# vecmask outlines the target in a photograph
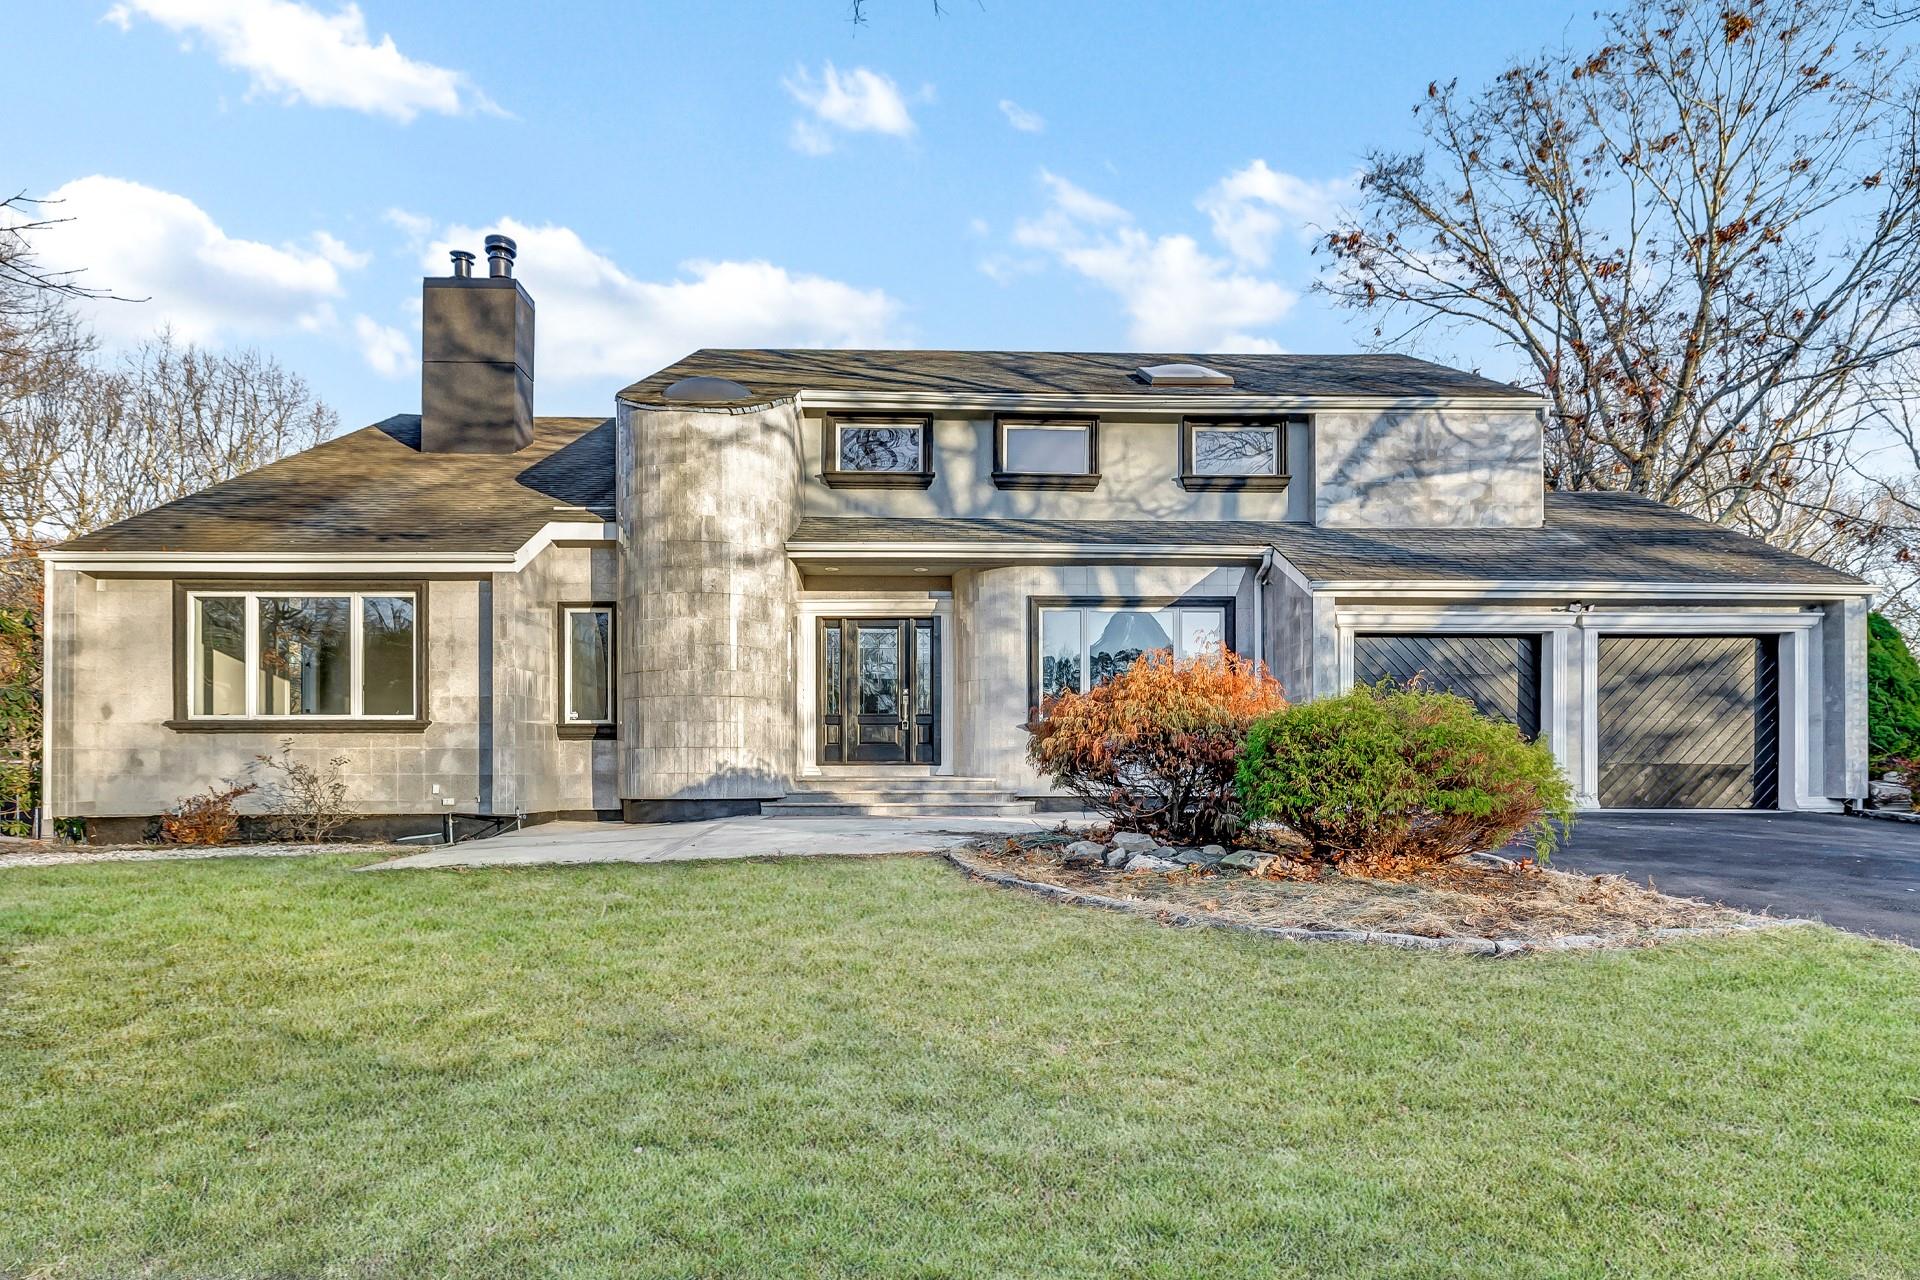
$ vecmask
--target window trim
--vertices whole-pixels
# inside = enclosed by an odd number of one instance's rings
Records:
[[[556,692],[556,734],[563,739],[616,739],[618,731],[619,688],[618,610],[614,601],[567,601],[556,604],[556,669],[558,681]],[[572,657],[568,621],[570,613],[603,610],[608,614],[609,677],[608,692],[610,717],[605,720],[567,720]]]
[[[1091,415],[1047,415],[1002,413],[995,415],[992,425],[992,480],[997,488],[1005,490],[1091,491],[1100,484],[1099,417]],[[1006,468],[1006,431],[1009,426],[1019,427],[1042,426],[1075,426],[1084,430],[1087,448],[1087,469],[1082,472],[1013,472]]]
[[[1307,420],[1297,415],[1220,415],[1182,417],[1179,442],[1179,478],[1183,488],[1189,491],[1277,491],[1286,489],[1289,479],[1287,440],[1289,427]],[[1274,429],[1276,442],[1275,471],[1269,474],[1235,475],[1197,474],[1194,470],[1194,437],[1197,430],[1221,427],[1236,428],[1264,427]]]
[[[428,671],[430,597],[424,580],[213,579],[173,581],[173,652],[174,716],[165,726],[177,732],[227,733],[361,733],[422,732],[430,725]],[[414,600],[414,711],[406,716],[331,715],[297,716],[197,715],[191,709],[193,650],[191,604],[196,596],[248,597],[409,596]],[[250,606],[246,620],[248,640],[247,698],[249,707],[258,703],[258,610]],[[358,700],[362,692],[360,685],[362,615],[358,606],[350,609],[351,698]]]
[[[822,480],[832,488],[891,488],[924,489],[930,487],[934,477],[932,416],[909,414],[873,414],[857,415],[829,414],[822,418]],[[841,426],[913,426],[919,428],[921,445],[920,469],[912,472],[886,471],[849,471],[840,469],[838,440]]]
[[[1027,622],[1027,700],[1030,717],[1037,717],[1040,705],[1041,673],[1040,627],[1042,611],[1052,609],[1123,609],[1156,610],[1173,607],[1198,609],[1209,608],[1220,609],[1223,619],[1222,638],[1227,650],[1237,653],[1236,624],[1237,598],[1230,596],[1032,596],[1028,599]],[[1083,654],[1091,642],[1083,626],[1082,640]]]

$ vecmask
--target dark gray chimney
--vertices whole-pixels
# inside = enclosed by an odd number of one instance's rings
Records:
[[[495,235],[486,238],[490,275],[473,277],[474,254],[461,250],[452,251],[453,275],[428,278],[423,283],[422,452],[512,453],[530,444],[533,436],[534,302],[510,273],[516,248],[511,238]]]

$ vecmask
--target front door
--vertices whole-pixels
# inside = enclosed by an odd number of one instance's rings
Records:
[[[940,653],[936,618],[824,618],[819,621],[817,690],[818,760],[824,764],[935,764],[939,763],[938,696]]]

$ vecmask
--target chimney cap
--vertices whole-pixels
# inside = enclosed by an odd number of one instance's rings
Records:
[[[450,251],[454,276],[458,278],[469,278],[472,273],[472,267],[475,261],[475,255],[469,251],[456,249]]]
[[[517,253],[517,247],[514,240],[507,236],[499,234],[485,236],[484,247],[489,259],[490,276],[499,277],[512,277],[512,265]]]

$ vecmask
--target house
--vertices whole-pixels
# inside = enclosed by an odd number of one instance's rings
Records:
[[[50,813],[123,834],[289,737],[307,758],[345,756],[354,804],[390,831],[432,828],[446,811],[671,819],[751,812],[1014,812],[1060,805],[1024,762],[1024,722],[1046,693],[1089,685],[1151,647],[1193,654],[1220,643],[1264,659],[1296,699],[1417,672],[1546,738],[1587,806],[1830,809],[1865,792],[1864,582],[1634,496],[1544,490],[1540,399],[1527,391],[1406,357],[913,351],[703,350],[618,392],[610,419],[533,416],[535,304],[513,274],[512,242],[490,236],[488,275],[456,253],[453,275],[424,281],[422,415],[397,416],[48,551],[45,793]]]

